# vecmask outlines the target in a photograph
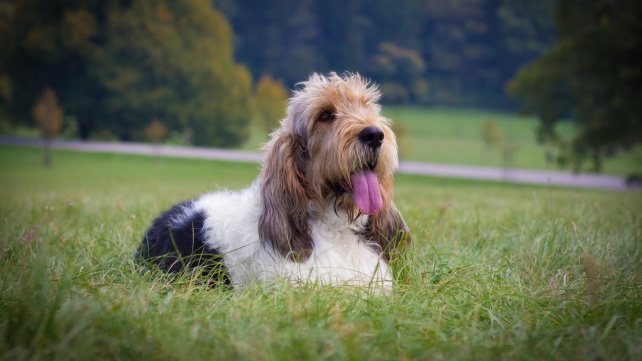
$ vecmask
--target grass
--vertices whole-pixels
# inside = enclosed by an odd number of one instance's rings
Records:
[[[642,194],[527,186],[412,176],[396,177],[396,203],[413,229],[414,245],[394,266],[396,281],[394,294],[373,298],[338,287],[307,287],[266,291],[258,285],[239,292],[205,288],[195,275],[185,274],[174,280],[132,262],[133,253],[147,225],[165,207],[208,190],[244,187],[259,173],[256,165],[194,160],[163,159],[159,161],[144,157],[55,151],[53,169],[43,169],[40,150],[0,146],[0,360],[77,360],[110,359],[180,360],[201,359],[368,359],[372,360],[413,359],[482,360],[512,359],[635,360],[642,358]]]
[[[405,128],[407,135],[400,138],[401,156],[403,160],[438,163],[493,167],[504,167],[506,163],[500,150],[487,147],[483,141],[480,130],[485,120],[491,120],[495,122],[504,141],[515,145],[517,149],[508,165],[512,168],[559,170],[555,164],[546,164],[545,153],[548,151],[555,155],[557,151],[553,146],[539,144],[536,140],[535,131],[538,125],[537,118],[519,116],[514,114],[484,109],[441,107],[383,106],[383,114]],[[632,152],[615,154],[605,159],[602,172],[606,174],[626,175],[642,172],[642,146],[638,146]],[[259,151],[261,147],[268,139],[267,132],[257,125],[255,120],[250,129],[250,137],[240,148],[244,150]],[[7,131],[13,136],[37,138],[38,134],[35,129],[19,125]],[[559,133],[565,138],[570,138],[574,131],[573,124],[563,123],[558,126]],[[591,172],[590,165],[587,161],[583,172]],[[168,140],[168,144],[176,144],[176,137]]]
[[[513,114],[483,109],[465,108],[429,107],[431,108],[407,106],[398,107],[384,106],[383,114],[397,123],[402,124],[408,134],[400,140],[402,160],[495,167],[503,167],[505,163],[501,152],[497,149],[490,149],[484,144],[480,130],[485,119],[495,121],[503,139],[516,145],[517,149],[510,164],[513,168],[558,170],[558,166],[547,164],[545,158],[546,151],[556,154],[557,150],[552,146],[539,144],[536,140],[536,129],[539,122],[533,117],[524,117]],[[642,149],[638,149],[634,154],[617,154],[605,159],[603,173],[625,175],[642,170]],[[242,148],[248,150],[258,150],[261,144],[267,141],[267,135],[255,127],[251,133],[251,137]],[[575,130],[571,123],[563,123],[558,126],[559,133],[566,138],[570,138]],[[585,171],[590,171],[590,166],[587,162]]]
[[[504,142],[512,143],[518,146],[510,166],[514,168],[541,169],[557,169],[556,165],[547,165],[544,152],[549,151],[554,154],[558,151],[552,146],[539,144],[536,140],[537,119],[533,117],[524,117],[508,113],[483,109],[435,107],[429,108],[407,107],[384,107],[384,115],[404,125],[408,134],[405,140],[405,154],[401,155],[408,160],[442,163],[500,167],[505,166],[502,154],[498,149],[490,149],[484,144],[480,130],[484,121],[489,120],[496,122]],[[632,154],[617,154],[605,159],[603,172],[609,174],[628,174],[642,169],[642,162]],[[569,139],[575,131],[571,123],[563,123],[558,125],[557,130],[562,137]],[[589,171],[590,164],[586,164],[585,171]]]

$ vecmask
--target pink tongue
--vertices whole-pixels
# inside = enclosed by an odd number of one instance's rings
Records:
[[[375,173],[369,170],[364,170],[361,172],[352,174],[351,176],[352,186],[356,204],[363,213],[370,215],[378,214],[382,207],[382,200],[379,188],[377,177]]]

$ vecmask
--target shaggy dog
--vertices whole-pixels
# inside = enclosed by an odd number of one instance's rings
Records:
[[[338,75],[332,72],[328,77],[314,74],[295,91],[288,103],[287,114],[265,147],[267,154],[258,179],[249,187],[239,192],[223,191],[209,194],[174,206],[156,219],[148,230],[137,253],[138,258],[150,262],[167,271],[176,272],[188,267],[202,266],[215,271],[214,280],[237,287],[258,281],[268,284],[285,281],[294,285],[309,282],[338,285],[346,284],[386,290],[392,286],[392,276],[387,262],[409,241],[408,228],[393,202],[393,172],[398,165],[397,146],[389,121],[380,114],[379,90],[357,74]]]

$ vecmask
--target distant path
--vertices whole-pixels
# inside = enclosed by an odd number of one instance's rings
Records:
[[[263,157],[260,153],[256,152],[226,149],[203,148],[193,147],[156,145],[145,143],[120,142],[84,141],[54,140],[53,148],[60,149],[91,152],[112,153],[132,154],[156,156],[184,158],[192,158],[211,159],[257,163],[261,161]],[[5,145],[15,145],[33,147],[42,147],[44,142],[40,139],[17,138],[0,136],[0,144]]]
[[[576,175],[569,172],[497,168],[402,161],[398,170],[399,173],[485,180],[504,181],[514,183],[536,184],[588,188],[619,190],[627,190],[624,178],[619,176],[607,175],[583,174]],[[258,163],[264,158],[262,153],[248,151],[206,148],[175,146],[160,146],[142,143],[104,142],[56,140],[52,143],[54,148],[60,149],[95,152],[117,153],[147,155],[159,155],[165,157],[195,158]],[[7,137],[0,136],[0,145],[14,145],[34,147],[42,147],[43,140]]]

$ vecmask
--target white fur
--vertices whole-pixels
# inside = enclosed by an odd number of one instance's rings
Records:
[[[331,204],[327,205],[325,212],[311,220],[312,236],[314,243],[314,249],[309,259],[304,262],[296,262],[285,259],[267,243],[260,243],[257,224],[261,211],[260,188],[255,184],[239,192],[225,191],[207,194],[194,201],[193,211],[204,211],[206,215],[203,233],[205,244],[221,253],[233,284],[237,287],[259,281],[269,286],[284,280],[294,285],[312,282],[325,285],[339,285],[346,284],[368,288],[378,292],[392,288],[392,276],[386,262],[381,259],[377,250],[362,237],[357,235],[365,227],[367,216],[363,215],[351,224],[346,213],[340,210],[335,211]]]

